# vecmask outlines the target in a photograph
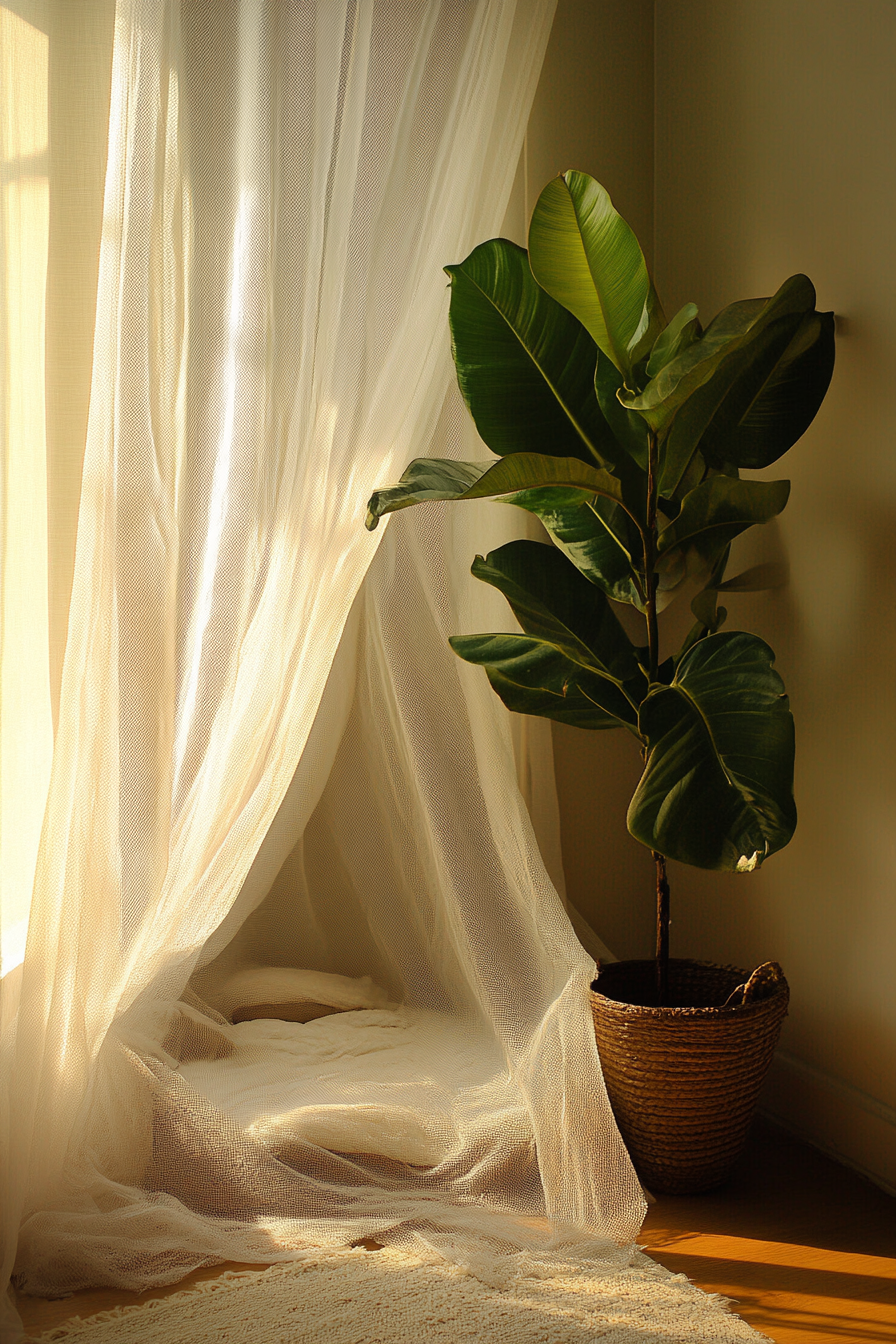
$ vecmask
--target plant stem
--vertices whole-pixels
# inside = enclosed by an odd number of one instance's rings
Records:
[[[656,681],[659,662],[659,648],[656,601],[657,579],[656,568],[657,528],[656,524],[657,506],[657,435],[651,430],[648,437],[648,468],[646,526],[643,536],[644,552],[646,614],[649,656],[649,678],[651,683]]]
[[[649,656],[649,678],[651,685],[657,681],[659,662],[659,647],[656,598],[658,579],[656,572],[657,544],[658,451],[656,432],[650,431],[648,437],[648,468],[646,526],[644,533],[644,554],[646,614]],[[656,867],[657,914],[656,919],[656,981],[658,1006],[665,1006],[668,993],[670,898],[664,856],[656,851],[652,851]]]
[[[664,856],[656,851],[652,851],[656,867],[657,916],[656,937],[656,982],[658,1006],[665,1006],[668,995],[669,931],[670,915],[670,895]]]

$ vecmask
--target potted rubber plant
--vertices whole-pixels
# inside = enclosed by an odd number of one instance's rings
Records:
[[[377,490],[369,501],[368,528],[384,514],[425,502],[493,497],[538,516],[548,539],[514,541],[474,560],[472,574],[503,592],[521,628],[517,633],[458,634],[450,642],[458,656],[482,667],[507,708],[591,729],[629,732],[644,768],[626,815],[629,832],[654,855],[657,899],[657,960],[605,964],[591,990],[597,1041],[611,1103],[636,1165],[646,1181],[661,1190],[697,1190],[720,1183],[741,1148],[787,1005],[787,984],[774,962],[754,972],[669,958],[668,857],[703,869],[749,873],[790,841],[797,820],[793,795],[794,727],[785,690],[769,646],[755,634],[727,630],[720,594],[764,587],[764,566],[726,578],[731,542],[748,528],[775,518],[786,505],[790,482],[743,476],[775,463],[806,431],[826,394],[834,362],[834,314],[815,311],[816,292],[806,275],[791,276],[773,296],[731,303],[704,328],[691,302],[667,321],[636,238],[601,184],[573,170],[547,184],[533,212],[526,249],[500,237],[481,244],[462,263],[448,266],[452,347],[459,385],[480,436],[495,456],[485,461],[415,459],[397,484]],[[681,594],[690,599],[694,623],[678,651],[661,649],[659,613]],[[643,635],[631,640],[616,613],[621,603],[640,613]]]

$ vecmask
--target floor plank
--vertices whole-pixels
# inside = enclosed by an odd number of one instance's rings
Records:
[[[896,1339],[896,1200],[860,1177],[767,1124],[759,1123],[731,1180],[722,1189],[701,1196],[681,1197],[660,1196],[650,1209],[640,1240],[651,1256],[669,1268],[685,1274],[703,1288],[735,1299],[735,1310],[752,1325],[780,1344],[893,1344]]]
[[[731,1181],[720,1190],[692,1198],[660,1196],[650,1209],[640,1240],[652,1257],[706,1289],[734,1299],[736,1312],[779,1344],[893,1344],[896,1339],[896,1201],[855,1174],[768,1125],[758,1124]],[[200,1280],[215,1277],[227,1269],[257,1269],[237,1265],[200,1269],[179,1284],[139,1295],[109,1289],[87,1290],[57,1302],[20,1296],[19,1305],[29,1333],[38,1334],[71,1318],[167,1295]]]

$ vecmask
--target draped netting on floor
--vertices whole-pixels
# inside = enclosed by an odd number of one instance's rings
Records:
[[[495,1272],[496,1256],[523,1244],[543,1215],[564,1239],[632,1241],[643,1213],[641,1192],[611,1117],[597,1061],[586,990],[593,971],[544,866],[520,783],[510,719],[481,673],[453,657],[447,634],[506,623],[499,597],[468,576],[471,556],[508,537],[512,511],[493,504],[400,516],[373,536],[362,528],[366,497],[417,455],[484,456],[452,385],[444,265],[500,229],[554,8],[550,0],[118,0],[91,400],[59,717],[24,964],[4,981],[4,1067],[9,1096],[4,1212],[6,1264],[27,1292],[59,1293],[92,1283],[145,1288],[215,1260],[278,1261],[302,1248],[374,1236]],[[339,978],[346,1011],[298,1022],[237,1012],[301,970]],[[542,726],[533,732],[528,754],[549,754]]]

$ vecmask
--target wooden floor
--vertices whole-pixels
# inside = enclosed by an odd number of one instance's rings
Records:
[[[684,1273],[701,1287],[735,1299],[734,1311],[779,1344],[896,1344],[896,1200],[852,1172],[770,1126],[757,1123],[747,1151],[724,1189],[696,1197],[660,1197],[649,1211],[640,1239],[650,1255],[668,1268]]]
[[[842,1167],[769,1126],[759,1124],[731,1181],[720,1191],[693,1197],[660,1197],[651,1207],[640,1240],[653,1258],[706,1289],[735,1299],[737,1313],[779,1344],[896,1344],[896,1200]],[[36,1335],[76,1315],[81,1316],[167,1294],[236,1266],[220,1266],[195,1273],[181,1285],[140,1296],[112,1290],[86,1290],[60,1302],[20,1297],[19,1304],[28,1332]]]

